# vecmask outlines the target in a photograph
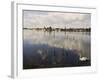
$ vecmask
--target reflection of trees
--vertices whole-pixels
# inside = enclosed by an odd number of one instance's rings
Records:
[[[52,40],[53,38],[52,42],[49,42],[47,38],[44,42],[44,43],[41,41],[40,40],[39,45],[42,44],[45,44],[49,46],[49,48],[53,48],[51,53],[50,51],[49,53],[49,49],[41,47],[41,49],[38,48],[37,52],[35,52],[39,54],[38,55],[37,57],[39,57],[40,61],[39,63],[36,59],[35,61],[35,58],[30,58],[33,59],[29,61],[32,63],[27,66],[29,67],[33,67],[34,65],[34,69],[36,67],[48,67],[63,66],[68,66],[83,65],[81,64],[85,65],[82,61],[82,64],[80,60],[80,55],[77,53],[79,53],[78,48],[81,51],[80,49],[82,48],[83,50],[83,47],[79,45],[83,44],[82,43],[81,41],[80,43],[76,40],[75,39],[77,38],[72,37],[67,35],[67,31],[71,32],[76,31],[76,32],[79,31],[90,31],[90,29],[84,29],[86,28],[82,29],[81,28],[79,29],[75,29],[69,28],[68,30],[65,26],[65,28],[52,28],[51,26],[49,27],[45,27],[44,25],[44,28],[37,28],[31,29],[29,30],[43,31],[44,33],[44,37],[46,34],[46,38],[47,36],[51,38],[52,34],[53,35]],[[66,39],[64,37],[64,41],[63,38],[60,42],[60,40],[56,40],[57,38],[56,39],[56,34],[59,34],[56,32],[62,32],[64,36],[65,35],[66,35],[67,41],[67,43],[64,43]],[[72,49],[76,49],[78,51],[76,51]],[[85,51],[87,49],[84,49],[84,53]],[[52,56],[50,56],[48,55],[52,54]],[[88,64],[90,63],[88,59]],[[29,28],[24,28],[27,29]],[[77,45],[75,44],[78,43]],[[25,60],[24,62],[26,63]],[[38,38],[37,40],[39,40]],[[49,58],[51,57],[51,59]],[[82,57],[81,59],[83,59]]]
[[[60,54],[56,54],[55,48],[54,48],[54,52],[53,52],[53,62],[54,64],[61,64],[61,63],[66,63],[66,62],[64,62],[65,61],[64,59],[65,59],[64,56],[68,56],[68,54],[66,54],[65,49],[70,49],[70,50],[76,49],[77,50],[77,54],[80,56],[80,54],[83,55],[81,54],[82,52],[79,51],[83,51],[82,49],[83,49],[83,47],[81,48],[80,45],[82,46],[82,45],[85,45],[81,42],[80,41],[83,41],[79,39],[79,40],[76,40],[76,38],[75,37],[71,37],[67,35],[68,41],[70,42],[66,44],[63,44],[62,45],[60,44],[60,46],[58,45],[59,44],[59,41],[58,44],[57,43],[56,44],[55,43],[51,45],[54,46],[61,48],[62,49]],[[59,58],[57,58],[58,55],[60,55],[60,57]],[[86,52],[86,50],[84,50],[84,52]],[[65,35],[67,34],[65,33]],[[63,41],[61,43],[63,43]],[[53,37],[56,38],[56,37]],[[65,43],[65,40],[64,40]],[[55,34],[54,35],[55,36]],[[70,43],[72,43],[70,44]],[[87,54],[85,53],[85,54]],[[55,32],[55,31],[54,31]],[[55,41],[56,42],[56,41]],[[57,46],[56,45],[57,45]],[[62,48],[61,47],[62,47]],[[81,49],[81,50],[80,49]],[[88,57],[87,58],[88,58]]]
[[[84,57],[80,59],[80,57],[77,52],[77,50],[70,50],[62,48],[58,48],[49,46],[45,46],[51,48],[49,49],[41,49],[43,48],[35,50],[34,53],[35,54],[27,55],[26,57],[24,53],[24,55],[23,62],[24,60],[23,64],[24,62],[24,69],[28,69],[39,68],[45,68],[46,66],[46,68],[50,67],[48,68],[53,67],[62,67],[77,66],[89,66],[90,64],[90,60],[85,57]],[[52,49],[54,49],[54,52],[53,53],[49,50]],[[34,56],[35,55],[37,56]]]

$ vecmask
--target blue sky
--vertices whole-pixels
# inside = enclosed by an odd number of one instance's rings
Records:
[[[29,28],[44,27],[45,26],[46,27],[50,27],[48,26],[63,28],[63,27],[70,28],[84,28],[91,27],[91,14],[87,13],[73,13],[67,12],[69,13],[65,12],[67,13],[63,12],[52,12],[48,11],[50,12],[44,11],[34,11],[25,10],[23,11],[24,15],[23,14],[24,25],[25,29],[26,27]]]

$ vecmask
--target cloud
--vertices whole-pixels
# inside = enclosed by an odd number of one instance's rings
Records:
[[[66,27],[64,26],[69,27],[90,27],[91,25],[91,14],[89,14],[83,13],[85,14],[81,13],[69,13],[65,12],[67,13],[63,12],[53,12],[39,11],[24,11],[24,27],[42,27],[46,26],[61,27]]]

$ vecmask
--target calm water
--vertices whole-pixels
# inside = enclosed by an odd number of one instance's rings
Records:
[[[30,30],[23,30],[23,37],[24,35],[23,40],[23,68],[26,69],[42,68],[55,67],[65,67],[82,66],[89,66],[90,64],[91,59],[90,55],[91,57],[90,50],[91,52],[90,48],[91,46],[90,37],[90,32],[62,32],[58,31],[57,33],[57,31],[47,32],[40,30],[42,31]]]

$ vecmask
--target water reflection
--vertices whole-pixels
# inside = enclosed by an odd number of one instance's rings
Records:
[[[50,32],[44,31],[28,30],[24,30],[23,36],[24,34],[23,47],[23,68],[26,69],[40,68],[57,67],[65,67],[82,66],[89,66],[90,64],[91,59],[90,54],[90,32],[66,32],[54,31]]]

